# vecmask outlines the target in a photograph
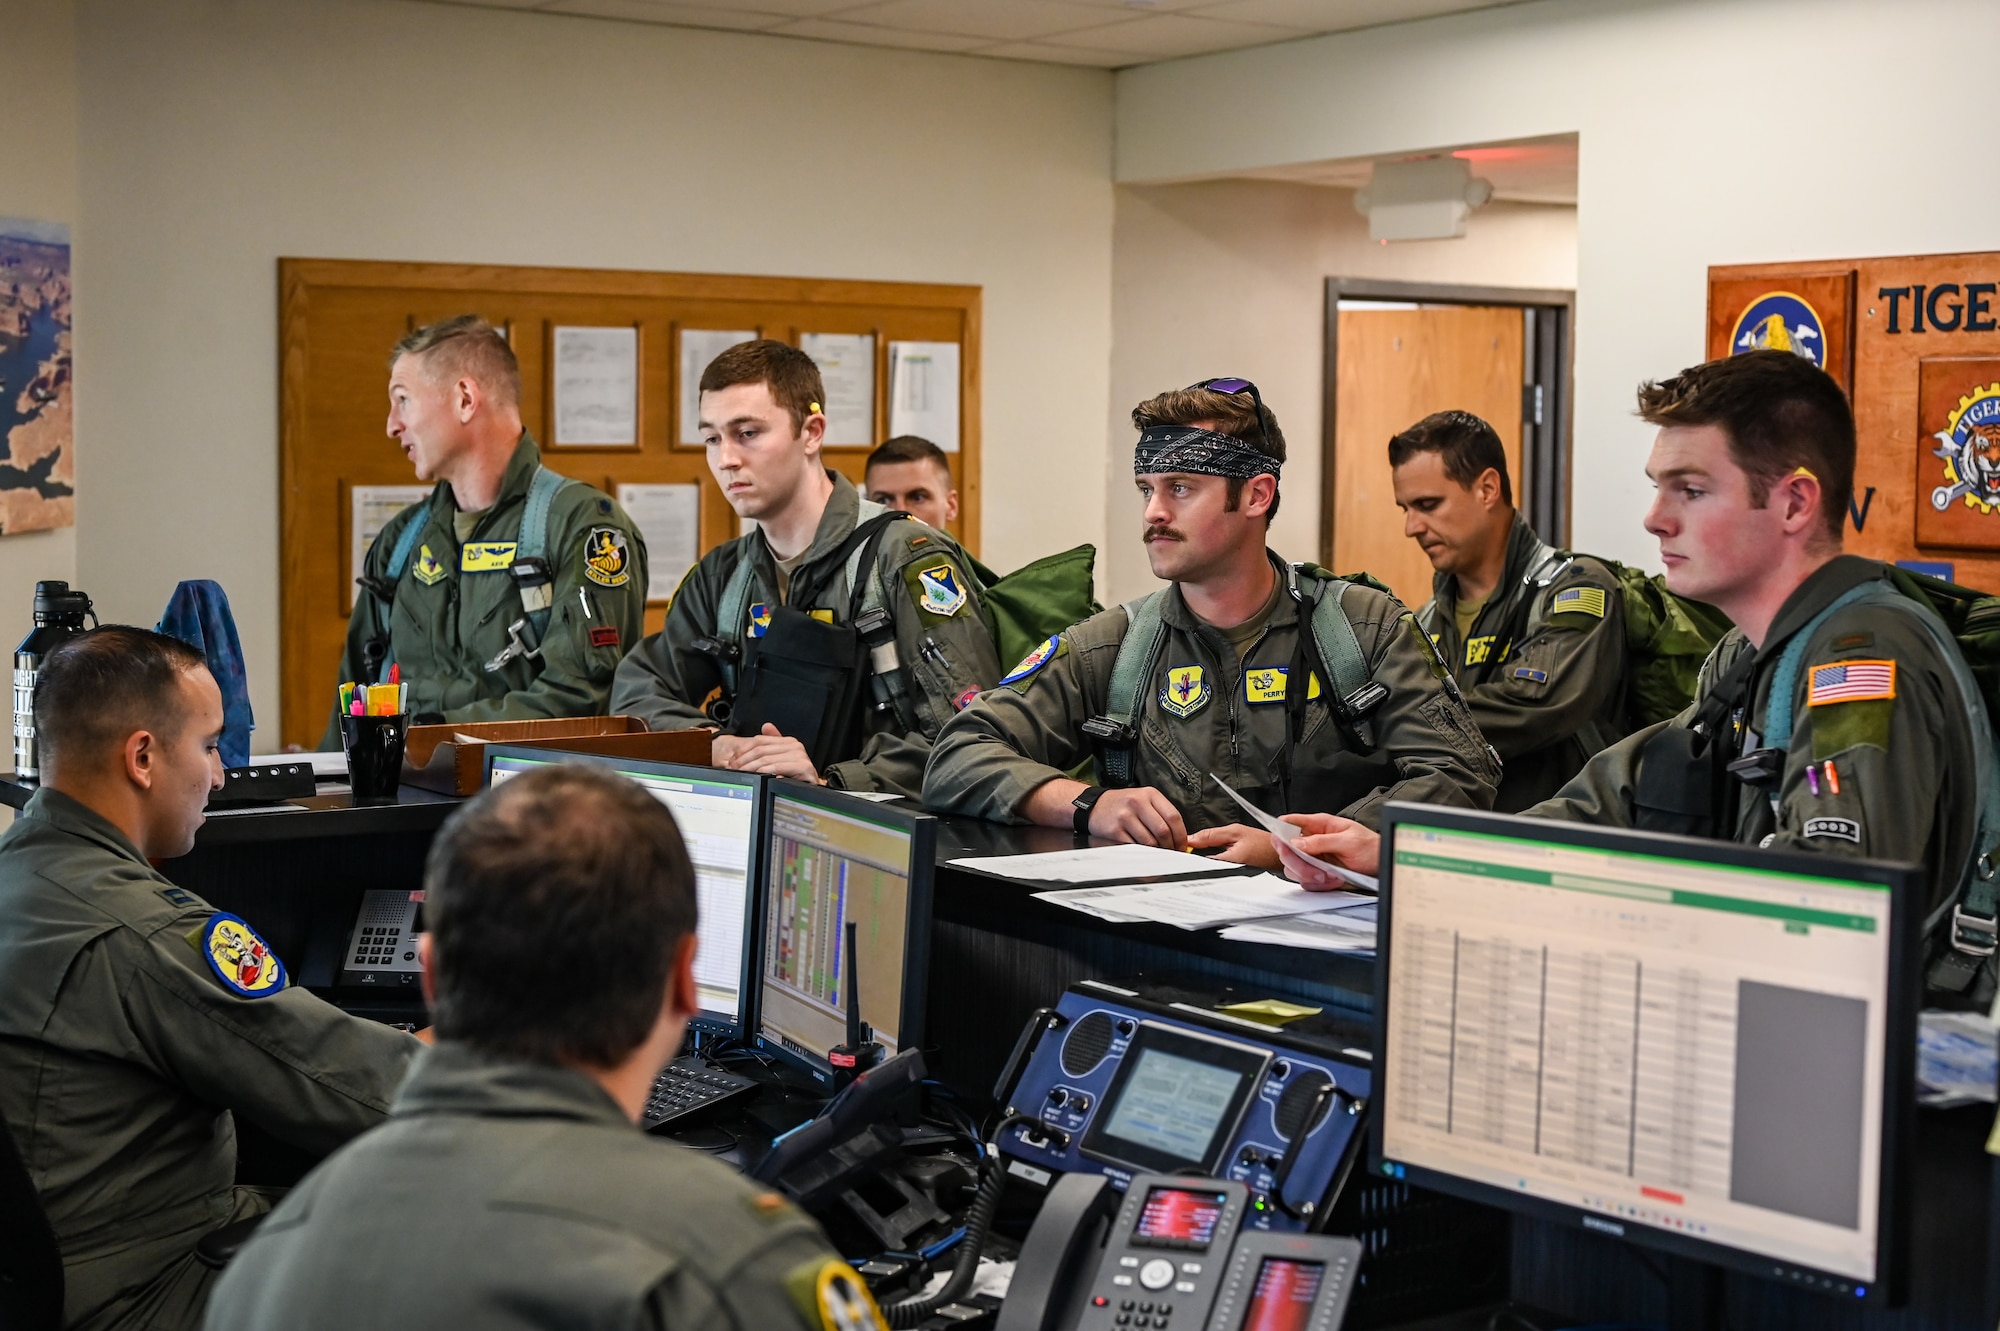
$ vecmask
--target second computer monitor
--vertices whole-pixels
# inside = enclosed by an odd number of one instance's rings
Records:
[[[757,899],[750,886],[756,879],[762,840],[762,776],[720,769],[520,746],[490,745],[486,748],[487,784],[494,785],[523,772],[566,762],[603,766],[636,782],[671,809],[695,869],[699,917],[695,975],[700,1010],[690,1024],[705,1032],[740,1038],[754,1020]]]
[[[858,980],[861,1016],[889,1055],[921,1043],[928,961],[935,820],[840,793],[776,780],[769,786],[763,910],[763,960],[759,996],[759,1045],[823,1076],[829,1072],[828,1051],[845,1042],[849,988]],[[857,923],[856,955],[847,954],[845,924]]]

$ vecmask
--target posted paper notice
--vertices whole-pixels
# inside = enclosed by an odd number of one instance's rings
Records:
[[[757,339],[755,330],[723,331],[684,329],[680,331],[679,362],[679,443],[700,447],[703,443],[699,425],[699,384],[702,375],[714,359],[729,347]]]
[[[616,498],[632,519],[647,547],[649,573],[647,601],[669,601],[685,575],[699,557],[699,485],[691,483],[640,484],[618,484]]]
[[[634,327],[557,327],[553,329],[554,446],[632,446],[638,442],[638,330]]]
[[[913,434],[929,440],[948,453],[960,450],[960,345],[953,342],[890,342],[890,436]]]

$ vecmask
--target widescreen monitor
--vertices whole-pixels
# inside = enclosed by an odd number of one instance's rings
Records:
[[[1373,1170],[1384,1175],[1844,1297],[1896,1301],[1903,1245],[1901,1188],[1914,1095],[1916,869],[1912,867],[1390,803],[1382,837],[1376,1111],[1371,1120]]]
[[[845,1042],[848,989],[857,982],[861,1015],[889,1056],[921,1042],[929,950],[935,820],[835,791],[784,781],[769,784],[758,1046],[821,1077],[832,1075],[827,1052]],[[848,956],[844,924],[857,923],[856,955]]]
[[[757,923],[755,883],[762,843],[762,776],[720,769],[522,746],[487,745],[487,785],[494,785],[519,773],[555,764],[584,763],[605,767],[638,783],[671,809],[695,869],[699,918],[695,973],[700,1010],[690,1025],[707,1033],[739,1039],[754,1019]]]

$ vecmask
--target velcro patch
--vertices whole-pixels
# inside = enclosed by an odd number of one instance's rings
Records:
[[[1513,677],[1541,684],[1547,683],[1549,678],[1548,672],[1541,669],[1523,666],[1516,668],[1513,672]]]
[[[747,636],[751,638],[761,638],[768,631],[771,617],[771,607],[765,603],[753,603],[748,610]]]
[[[927,624],[957,616],[969,601],[967,579],[954,563],[948,560],[928,565],[913,563],[905,568],[904,577],[913,601]]]
[[[1601,619],[1606,615],[1606,592],[1601,587],[1570,587],[1557,592],[1551,600],[1550,614],[1577,613]]]
[[[1823,761],[1859,746],[1871,746],[1886,751],[1889,747],[1895,704],[1888,700],[1873,700],[1820,709],[1809,714],[1814,760]]]
[[[830,1258],[806,1263],[788,1272],[784,1279],[786,1290],[808,1325],[822,1331],[887,1331],[885,1322],[874,1300],[856,1272],[844,1261]]]
[[[1060,634],[1052,636],[1033,650],[1011,671],[997,682],[1001,685],[1022,686],[1041,670],[1049,661],[1058,657],[1066,650]],[[1025,687],[1020,687],[1018,691],[1025,692]]]
[[[199,932],[199,948],[215,975],[228,990],[244,998],[262,998],[281,991],[286,985],[286,969],[268,946],[244,920],[232,914],[217,912]]]
[[[177,908],[185,908],[197,904],[197,898],[191,893],[184,889],[177,887],[158,888],[158,894],[171,905]]]
[[[1169,668],[1158,698],[1162,708],[1175,717],[1185,719],[1201,709],[1211,700],[1212,692],[1205,678],[1204,668],[1197,663]]]
[[[832,625],[835,621],[835,612],[830,608],[816,608],[807,611],[809,618],[825,624]]]
[[[1257,705],[1284,702],[1288,695],[1288,679],[1289,667],[1259,667],[1244,671],[1246,703]],[[1308,700],[1316,699],[1321,693],[1320,681],[1315,671],[1309,675]]]
[[[517,542],[470,542],[463,545],[461,555],[461,571],[467,573],[508,570],[516,558]]]
[[[1809,674],[1808,707],[1816,707],[1835,704],[1895,699],[1896,694],[1896,662],[1892,659],[1847,661],[1811,666]]]
[[[594,647],[618,647],[621,642],[620,630],[616,626],[603,625],[592,627],[589,631],[589,642]]]
[[[437,560],[426,543],[421,546],[418,557],[413,566],[412,573],[424,585],[434,585],[448,575],[448,571],[442,563]]]
[[[1861,839],[1860,825],[1856,820],[1840,817],[1814,817],[1805,821],[1803,835],[1807,838],[1831,838],[1844,840],[1859,846]]]
[[[605,587],[625,586],[630,580],[630,553],[625,533],[614,526],[593,526],[584,539],[584,573],[589,580]]]
[[[1465,645],[1465,665],[1470,666],[1484,664],[1491,654],[1498,635],[1488,635],[1479,637],[1468,638]]]
[[[981,690],[977,686],[967,689],[954,700],[954,711],[961,711],[979,696]]]

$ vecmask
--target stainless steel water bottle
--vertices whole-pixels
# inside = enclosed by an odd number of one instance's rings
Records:
[[[64,639],[85,631],[87,615],[94,625],[96,618],[89,596],[62,581],[50,580],[36,583],[34,606],[34,628],[15,650],[13,674],[13,696],[14,767],[16,780],[29,783],[38,779],[39,762],[36,748],[33,703],[34,688],[41,663]]]

